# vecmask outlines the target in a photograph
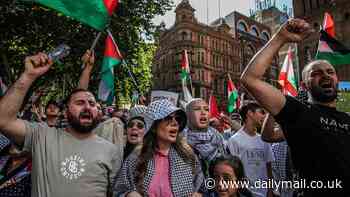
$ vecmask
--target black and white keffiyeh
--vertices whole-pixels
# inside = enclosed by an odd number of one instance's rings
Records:
[[[193,149],[199,154],[200,159],[211,161],[217,157],[226,155],[226,151],[224,139],[223,137],[218,131],[211,127],[209,127],[206,132],[193,130],[187,128],[183,131],[183,135],[187,140],[188,144],[190,144]]]

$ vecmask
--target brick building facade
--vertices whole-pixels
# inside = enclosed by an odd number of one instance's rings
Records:
[[[153,77],[153,89],[181,92],[181,84],[179,75],[180,69],[181,54],[185,48],[188,52],[192,82],[193,86],[192,92],[195,97],[201,97],[207,100],[212,92],[216,97],[219,104],[223,109],[226,105],[227,99],[226,86],[228,73],[236,85],[239,86],[238,81],[242,71],[248,63],[253,55],[264,45],[271,35],[269,27],[263,25],[237,12],[233,12],[222,19],[216,21],[209,25],[198,22],[195,16],[195,11],[188,0],[184,0],[175,8],[176,17],[175,24],[168,29],[161,28],[159,40],[157,40],[158,48],[155,55],[152,69]],[[275,68],[265,76],[268,79],[276,79],[277,73]]]

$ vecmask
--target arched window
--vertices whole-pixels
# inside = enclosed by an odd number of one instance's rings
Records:
[[[182,32],[181,35],[182,40],[186,40],[187,38],[187,33],[186,32]]]
[[[259,37],[259,33],[256,27],[252,27],[250,31],[250,34],[254,36]]]
[[[262,32],[261,37],[262,39],[267,41],[271,38],[269,38],[269,34],[266,32]]]
[[[247,32],[248,30],[248,29],[245,23],[241,21],[238,23],[238,29],[242,31]]]
[[[251,57],[254,55],[255,51],[254,47],[250,45],[248,45],[245,47],[246,55],[247,55]]]

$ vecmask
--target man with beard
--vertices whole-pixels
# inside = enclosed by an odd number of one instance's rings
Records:
[[[338,79],[334,67],[326,61],[315,61],[305,66],[302,75],[302,84],[309,94],[309,103],[304,104],[289,96],[285,96],[277,89],[262,80],[264,74],[271,64],[273,57],[278,54],[278,50],[286,43],[291,42],[299,42],[303,40],[313,31],[309,24],[300,19],[289,19],[272,38],[261,51],[256,54],[247,67],[241,77],[241,82],[260,104],[272,114],[281,126],[291,150],[292,159],[296,169],[300,171],[300,175],[305,178],[308,188],[304,190],[305,196],[349,196],[350,192],[350,187],[349,183],[350,177],[350,157],[348,151],[350,148],[350,117],[345,113],[336,110],[336,103]],[[314,181],[318,181],[318,188],[316,188]]]
[[[86,90],[80,89],[73,91],[67,100],[67,104],[66,115],[70,126],[65,130],[47,126],[46,124],[32,123],[17,118],[16,115],[21,106],[25,95],[33,82],[39,77],[48,71],[53,63],[44,52],[36,55],[25,58],[25,70],[14,84],[0,101],[0,129],[2,133],[13,138],[17,144],[24,145],[24,150],[31,152],[33,164],[32,169],[32,196],[41,197],[83,196],[94,197],[103,197],[111,195],[112,183],[115,175],[121,164],[122,155],[119,155],[115,146],[107,141],[95,135],[92,131],[98,123],[96,101],[92,93]]]
[[[124,155],[123,150],[125,145],[124,134],[125,133],[124,128],[124,124],[121,118],[116,117],[108,118],[103,117],[103,113],[101,105],[97,102],[98,116],[98,120],[100,120],[100,123],[96,129],[94,129],[94,133],[112,143],[119,148],[118,149],[119,155]],[[95,61],[95,56],[93,51],[87,50],[83,56],[82,59],[84,66],[85,66],[78,83],[78,88],[81,89],[88,90],[90,78],[91,78],[91,74]]]

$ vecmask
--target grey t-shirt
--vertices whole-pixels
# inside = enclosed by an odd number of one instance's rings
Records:
[[[32,152],[33,167],[32,168],[32,196],[39,197],[54,197],[73,196],[96,197],[105,197],[111,191],[114,181],[115,175],[121,166],[122,161],[116,146],[109,142],[97,136],[82,140],[77,139],[67,132],[62,129],[53,128],[43,124],[26,122],[26,133],[24,146],[24,150]]]

